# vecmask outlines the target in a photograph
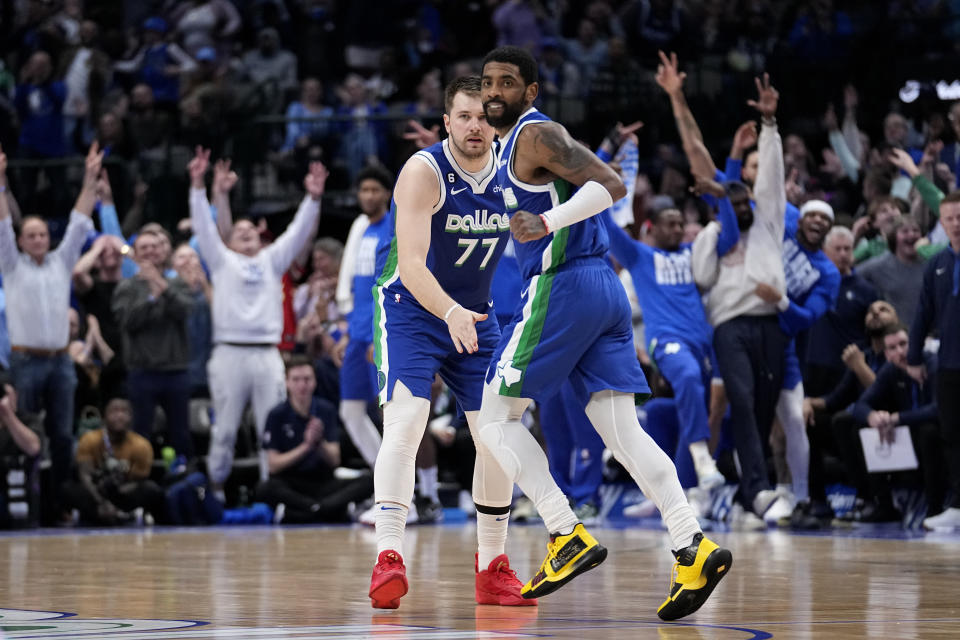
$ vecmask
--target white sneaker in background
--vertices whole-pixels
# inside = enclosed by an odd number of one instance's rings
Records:
[[[476,509],[471,492],[465,490],[461,490],[458,494],[458,508],[466,514],[468,518],[476,518]]]
[[[699,520],[710,517],[711,509],[711,500],[709,491],[703,489],[698,486],[687,489],[685,493],[689,504],[694,513],[695,517]]]
[[[738,503],[734,503],[727,516],[727,523],[731,530],[738,531],[758,531],[767,529],[766,523],[755,514],[745,509]]]
[[[653,501],[643,496],[638,503],[626,506],[623,511],[623,515],[626,517],[637,518],[646,518],[651,517],[657,513],[657,508]]]
[[[793,511],[793,506],[790,500],[779,495],[770,506],[763,514],[762,518],[766,523],[776,524],[782,519],[789,519]]]
[[[699,478],[697,488],[706,492],[709,494],[712,490],[725,484],[725,478],[720,472],[714,469],[714,471]]]
[[[514,501],[510,516],[510,521],[531,521],[540,518],[533,503],[530,499],[525,496],[521,496]]]
[[[938,515],[930,517],[924,519],[922,524],[925,529],[932,530],[951,530],[960,528],[960,508],[951,507],[946,509]]]

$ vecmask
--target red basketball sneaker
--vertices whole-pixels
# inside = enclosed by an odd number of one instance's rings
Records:
[[[406,594],[409,589],[402,557],[394,550],[385,550],[379,554],[377,563],[373,570],[369,595],[373,608],[388,609],[395,609],[399,607],[399,598]]]
[[[482,604],[506,606],[528,606],[537,604],[537,599],[526,599],[522,597],[520,592],[523,584],[517,577],[515,572],[510,569],[509,561],[506,554],[501,554],[492,560],[486,570],[479,571],[477,562],[478,554],[475,554],[475,596],[477,604]]]

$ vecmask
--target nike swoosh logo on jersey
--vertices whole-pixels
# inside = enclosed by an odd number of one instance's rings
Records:
[[[945,266],[944,268],[940,268],[936,269],[936,275],[938,276],[943,274],[946,270]]]
[[[466,186],[462,188],[458,189],[451,189],[450,193],[451,195],[455,195],[466,190]]]
[[[488,301],[488,307],[492,308],[494,306],[494,302],[491,300],[492,301]]]
[[[525,288],[520,292],[520,297],[522,298],[526,297],[526,295],[529,289],[529,287]]]

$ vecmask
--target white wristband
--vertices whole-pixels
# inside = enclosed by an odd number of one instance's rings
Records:
[[[788,309],[790,305],[790,301],[787,295],[785,293],[777,303],[777,307],[779,311],[783,312]]]
[[[547,228],[551,232],[573,225],[601,212],[612,206],[613,201],[608,189],[594,180],[590,180],[580,187],[578,191],[566,202],[558,205],[542,214],[542,218]]]
[[[461,307],[461,303],[456,303],[448,309],[444,316],[444,320],[446,321],[448,320],[450,315],[456,308]]]

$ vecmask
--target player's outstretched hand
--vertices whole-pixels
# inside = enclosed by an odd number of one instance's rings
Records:
[[[195,156],[190,161],[187,166],[191,181],[191,187],[198,189],[205,188],[204,178],[209,166],[210,149],[205,149],[198,145],[195,149]]]
[[[454,345],[458,353],[475,353],[478,349],[478,341],[475,324],[487,319],[487,314],[480,314],[458,306],[451,313],[447,320],[448,330]]]
[[[311,162],[308,173],[304,179],[304,187],[308,194],[315,200],[319,200],[325,191],[325,183],[329,173],[325,166],[320,162]]]
[[[540,216],[523,210],[519,210],[510,218],[510,229],[515,239],[519,242],[523,243],[533,241],[544,237],[549,234],[545,224]]]

